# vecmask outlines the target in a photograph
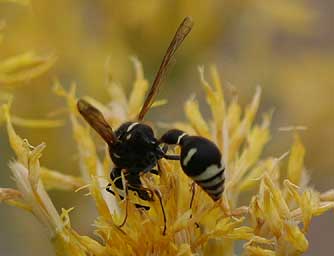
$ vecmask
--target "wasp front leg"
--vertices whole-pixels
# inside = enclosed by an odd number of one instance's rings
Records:
[[[114,167],[110,173],[110,178],[115,186],[118,190],[119,192],[124,190],[123,186],[122,177],[122,168]],[[111,184],[108,184],[106,190],[111,193],[114,194],[114,191],[111,190]],[[120,194],[121,198],[122,198],[123,195]]]
[[[150,189],[143,187],[140,177],[138,173],[132,173],[130,169],[127,176],[128,186],[129,184],[129,190],[135,191],[142,200],[149,201],[153,201],[153,193]]]
[[[123,200],[124,196],[122,192],[124,191],[122,179],[122,169],[117,167],[113,168],[110,174],[110,178],[112,182],[115,186],[118,191],[118,193],[121,199]],[[106,192],[107,191],[112,194],[115,195],[115,192],[111,189],[112,185],[113,184],[109,183],[106,188]]]

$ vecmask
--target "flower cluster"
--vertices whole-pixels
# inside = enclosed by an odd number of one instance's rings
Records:
[[[106,149],[103,157],[98,153],[97,144],[103,144],[96,140],[92,131],[79,115],[76,108],[77,99],[74,84],[68,92],[56,81],[55,92],[66,99],[74,139],[78,147],[80,178],[62,174],[41,165],[39,160],[45,145],[32,146],[14,131],[9,104],[2,105],[1,113],[6,123],[10,144],[17,157],[9,165],[16,183],[16,189],[4,188],[0,190],[0,200],[6,203],[31,212],[46,228],[57,255],[188,255],[196,254],[207,255],[234,255],[237,241],[243,241],[243,255],[296,255],[307,251],[309,244],[306,235],[312,218],[334,208],[334,190],[320,193],[308,185],[309,180],[304,164],[305,149],[297,133],[290,151],[278,157],[261,158],[263,149],[270,139],[269,127],[271,118],[271,114],[264,114],[261,124],[255,124],[254,121],[259,105],[261,91],[258,87],[251,103],[243,110],[235,96],[230,103],[226,102],[219,76],[215,68],[210,68],[211,84],[206,80],[203,69],[200,69],[200,78],[212,116],[208,119],[203,116],[196,100],[192,98],[185,103],[186,122],[176,122],[169,125],[184,130],[191,134],[197,134],[211,139],[218,145],[223,154],[226,167],[225,191],[222,200],[215,203],[197,186],[192,207],[190,207],[192,181],[185,175],[177,161],[161,160],[161,175],[157,177],[147,173],[140,178],[146,187],[160,192],[167,220],[167,230],[165,235],[162,231],[164,222],[159,199],[151,202],[141,201],[133,192],[128,195],[128,205],[117,196],[113,196],[104,189],[109,182],[109,173],[113,165]],[[113,128],[125,121],[133,119],[143,102],[148,86],[140,62],[134,59],[136,77],[129,98],[120,85],[112,80],[108,80],[108,91],[111,96],[111,101],[105,105],[89,97],[84,98],[102,112]],[[88,189],[90,196],[94,199],[98,214],[94,224],[96,238],[79,235],[71,226],[69,213],[72,209],[57,211],[46,191],[50,189],[60,189],[72,192],[78,189]],[[150,205],[150,210],[146,211],[135,208],[134,203]],[[241,204],[239,198],[243,195],[248,195],[250,199],[247,204]],[[126,207],[128,212],[127,220],[123,228],[118,227],[124,218]],[[286,171],[282,167],[282,163],[287,160]],[[165,102],[155,102],[154,107]],[[179,148],[175,148],[173,153],[178,153]]]

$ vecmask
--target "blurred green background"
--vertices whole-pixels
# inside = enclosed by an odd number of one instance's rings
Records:
[[[30,118],[44,118],[50,113],[63,107],[65,102],[51,91],[53,80],[57,77],[67,88],[71,82],[77,82],[79,95],[89,95],[104,102],[108,99],[105,82],[105,61],[110,56],[111,72],[114,80],[119,81],[128,89],[134,75],[129,57],[135,55],[142,61],[146,76],[151,82],[172,34],[184,16],[191,15],[195,23],[194,29],[177,54],[177,61],[170,72],[159,97],[168,99],[169,105],[153,110],[148,114],[151,120],[168,121],[185,119],[178,105],[195,92],[201,102],[201,90],[197,69],[199,65],[216,64],[225,86],[227,96],[236,90],[242,103],[246,105],[258,84],[264,89],[260,112],[274,110],[272,129],[272,140],[265,153],[279,156],[288,149],[292,139],[292,133],[279,131],[280,126],[305,125],[308,130],[300,132],[307,149],[306,163],[312,177],[311,184],[321,192],[334,186],[334,36],[333,32],[334,16],[334,3],[329,0],[310,1],[296,0],[239,0],[209,0],[205,1],[193,0],[154,0],[136,1],[88,0],[56,1],[32,0],[30,6],[0,2],[0,21],[5,21],[6,25],[2,32],[4,38],[0,47],[0,60],[31,50],[44,54],[55,53],[58,58],[54,66],[45,74],[28,82],[9,85],[0,84],[0,90],[14,94],[13,113]],[[5,205],[0,205],[0,255],[52,255],[52,249],[40,225],[33,216]],[[30,129],[17,127],[17,131],[34,145],[44,141],[48,144],[41,161],[46,166],[70,174],[78,174],[75,152],[75,145],[71,136],[70,126],[67,122],[64,127],[51,129]],[[71,214],[74,227],[83,234],[90,234],[95,214],[92,202],[81,193],[71,193],[51,191],[51,196],[58,208],[77,207]],[[327,255],[334,232],[334,218],[330,213],[313,221],[309,236],[311,243],[309,255]],[[14,157],[9,147],[5,129],[0,126],[0,187],[14,187],[7,164]],[[63,115],[56,118],[67,118]]]

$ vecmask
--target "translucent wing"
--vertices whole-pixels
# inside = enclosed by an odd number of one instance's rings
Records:
[[[82,99],[79,99],[77,103],[77,107],[79,112],[90,125],[105,141],[108,145],[110,145],[117,141],[117,138],[109,124],[106,121],[103,116],[101,112],[86,101]]]
[[[166,52],[164,56],[161,64],[155,78],[151,88],[146,98],[142,108],[138,116],[138,120],[141,121],[153,103],[154,99],[158,93],[161,82],[167,70],[169,64],[176,51],[181,44],[184,40],[191,30],[193,25],[192,19],[190,17],[186,17],[179,26]]]

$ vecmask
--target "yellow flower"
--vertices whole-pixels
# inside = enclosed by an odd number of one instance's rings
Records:
[[[8,105],[3,105],[3,112],[11,145],[16,155],[16,160],[10,166],[17,185],[17,189],[0,189],[0,200],[9,204],[20,207],[33,213],[48,230],[57,255],[234,255],[235,241],[243,241],[243,255],[297,255],[307,251],[309,244],[306,235],[312,217],[317,216],[334,207],[334,195],[333,190],[321,194],[307,185],[304,163],[305,150],[299,136],[295,135],[295,141],[289,154],[287,172],[283,171],[281,163],[286,160],[287,152],[279,157],[271,157],[261,158],[263,149],[270,139],[269,127],[271,118],[271,114],[265,114],[260,124],[253,124],[260,102],[261,89],[257,88],[254,98],[243,112],[235,97],[230,104],[225,100],[223,90],[217,70],[213,67],[211,71],[212,85],[205,77],[204,69],[200,68],[200,78],[212,115],[210,121],[202,114],[198,103],[192,98],[185,103],[185,111],[188,123],[175,121],[172,125],[209,138],[217,144],[223,153],[226,166],[225,190],[222,200],[214,203],[206,193],[196,186],[193,204],[190,209],[192,181],[184,174],[177,161],[160,160],[161,176],[146,174],[141,177],[143,184],[161,197],[167,223],[167,228],[164,234],[164,220],[160,203],[157,197],[152,201],[143,201],[130,191],[126,202],[122,201],[116,191],[115,196],[104,190],[108,183],[113,183],[109,179],[109,173],[113,165],[109,157],[106,146],[102,159],[97,149],[97,144],[102,144],[100,140],[96,141],[90,128],[81,118],[76,108],[77,99],[74,84],[68,92],[56,81],[55,92],[66,99],[74,139],[78,147],[80,177],[64,175],[40,165],[39,159],[45,144],[34,147],[17,135],[13,127]],[[109,103],[103,104],[89,97],[84,98],[98,108],[114,128],[125,121],[134,119],[138,108],[142,105],[148,86],[140,61],[134,59],[135,79],[131,93],[127,96],[120,85],[109,79],[107,88],[113,97]],[[96,237],[92,238],[80,235],[71,227],[69,213],[72,209],[58,213],[47,193],[47,189],[60,189],[72,192],[80,187],[88,189],[98,211],[98,215],[94,223]],[[247,193],[250,197],[249,204],[241,205],[238,197]],[[136,203],[149,206],[147,211],[135,208]],[[121,227],[126,211],[128,215],[125,224]],[[283,173],[287,174],[281,183],[281,177]],[[179,149],[175,148],[173,153],[178,153]]]
[[[44,73],[52,67],[55,62],[57,58],[54,54],[50,54],[43,56],[38,54],[33,51],[27,51],[27,52],[14,56],[8,58],[4,60],[0,60],[0,88],[6,86],[15,84],[16,85],[25,83],[34,78],[39,76]],[[3,2],[12,2],[23,5],[27,6],[31,5],[29,0],[0,0],[0,4]],[[6,25],[5,21],[0,20],[0,46],[3,38],[3,36],[1,32]]]
[[[56,56],[52,54],[45,56],[40,56],[33,52],[26,52],[26,53],[5,59],[5,60],[0,61],[0,86],[22,83],[26,82],[44,73],[53,66],[56,60]]]

